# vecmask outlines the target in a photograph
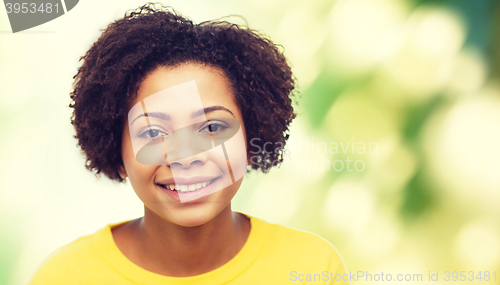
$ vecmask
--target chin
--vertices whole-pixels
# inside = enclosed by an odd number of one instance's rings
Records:
[[[170,221],[180,226],[185,227],[194,227],[203,225],[214,219],[219,213],[218,209],[206,209],[206,207],[197,207],[193,209],[185,209],[182,213],[178,213],[176,216],[171,218]]]
[[[201,226],[207,223],[210,219],[186,219],[181,221],[180,221],[177,223],[176,224],[183,227],[194,227]]]

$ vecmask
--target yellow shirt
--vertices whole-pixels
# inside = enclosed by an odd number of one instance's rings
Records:
[[[59,249],[46,258],[30,281],[29,285],[48,284],[54,285],[61,284],[67,285],[74,284],[111,284],[115,285],[128,284],[180,284],[184,285],[193,284],[213,285],[228,284],[302,284],[306,283],[319,284],[337,284],[348,285],[349,281],[334,281],[348,278],[342,258],[332,244],[317,235],[283,226],[269,223],[257,218],[249,216],[251,224],[251,228],[249,236],[243,247],[237,255],[224,265],[212,271],[199,275],[188,277],[172,277],[160,275],[146,270],[138,266],[125,257],[114,242],[111,229],[123,223],[109,225],[92,235],[82,237]]]

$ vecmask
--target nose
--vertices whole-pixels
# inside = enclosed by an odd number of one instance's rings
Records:
[[[168,164],[167,165],[171,167],[178,167],[187,168],[196,163],[204,164],[207,160],[206,149],[208,148],[204,145],[211,142],[205,142],[205,138],[196,136],[189,128],[180,128],[182,129],[176,130],[166,148],[166,152]]]

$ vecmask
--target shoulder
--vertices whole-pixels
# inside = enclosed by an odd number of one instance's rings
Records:
[[[94,241],[96,238],[97,234],[87,235],[79,238],[70,243],[63,246],[53,252],[45,259],[43,263],[47,263],[56,264],[60,266],[64,266],[70,264],[72,260],[76,256],[83,256],[87,255],[91,253],[94,247]]]
[[[335,281],[345,277],[347,270],[344,261],[334,245],[320,236],[316,234],[286,226],[266,222],[257,218],[251,217],[253,229],[265,239],[264,245],[260,253],[258,261],[253,266],[260,272],[266,272],[272,276],[278,276],[280,280],[301,281],[314,281],[318,280],[330,282],[321,284],[337,284],[348,285],[350,281]]]
[[[344,267],[342,258],[335,246],[325,239],[317,234],[281,225],[266,222],[263,220],[253,217],[250,218],[257,224],[267,228],[267,233],[265,250],[291,259],[300,260],[305,263],[311,262],[321,267]]]
[[[322,237],[314,233],[297,229],[291,227],[267,222],[261,219],[254,217],[250,217],[252,220],[252,225],[255,224],[260,227],[267,229],[267,242],[280,247],[285,247],[289,249],[292,247],[297,247],[297,249],[305,251],[314,251],[318,250],[323,251],[336,251],[336,248],[328,241]]]
[[[97,241],[105,229],[109,227],[109,224],[107,227],[99,230],[93,234],[81,237],[57,249],[44,259],[33,276],[29,284],[31,285],[40,284],[63,284],[66,282],[73,283],[81,278],[82,272],[90,272],[82,269],[87,269],[92,270],[92,267],[99,266],[99,262],[96,261],[100,255]]]

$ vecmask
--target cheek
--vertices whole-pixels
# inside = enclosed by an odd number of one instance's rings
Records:
[[[134,189],[145,189],[145,187],[151,187],[154,183],[154,177],[156,170],[159,166],[153,166],[145,165],[141,164],[134,159],[133,161],[129,161],[127,171],[129,178],[130,182]]]
[[[246,171],[246,162],[247,164],[245,142],[243,133],[240,129],[236,134],[222,144],[215,147],[206,152],[208,160],[207,162],[216,166],[222,175],[222,180],[219,182],[218,187],[215,191],[221,190],[229,187],[234,190],[237,190]]]
[[[128,130],[126,133],[127,135],[123,137],[122,150],[122,157],[125,169],[126,172],[129,178],[130,182],[134,189],[140,189],[144,187],[144,185],[152,181],[155,172],[158,167],[159,166],[155,166],[142,164],[137,161],[130,142],[130,138],[128,136]]]
[[[243,134],[241,127],[240,130],[231,138],[224,143],[225,148],[227,156],[226,158],[230,166],[233,173],[234,178],[236,181],[242,178],[246,172],[247,158],[247,153],[246,149],[245,138]]]

